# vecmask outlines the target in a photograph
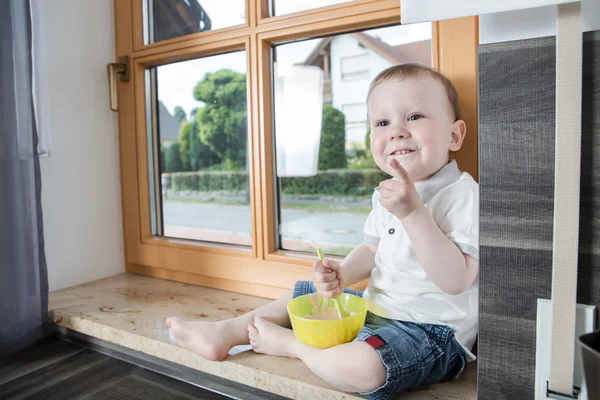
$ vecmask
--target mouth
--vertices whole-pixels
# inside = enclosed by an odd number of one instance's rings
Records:
[[[396,150],[391,153],[390,152],[390,156],[399,155],[404,155],[412,153],[416,152],[414,151],[416,150],[406,149],[400,149]]]

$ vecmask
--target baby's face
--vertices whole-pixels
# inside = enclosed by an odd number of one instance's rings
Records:
[[[455,151],[459,149],[464,135],[464,122],[460,121],[455,122],[452,109],[443,85],[432,77],[424,74],[417,77],[383,82],[374,88],[369,98],[369,109],[371,129],[371,149],[376,164],[383,170],[393,175],[389,162],[395,157],[407,171],[414,182],[425,180],[447,163],[449,150]]]

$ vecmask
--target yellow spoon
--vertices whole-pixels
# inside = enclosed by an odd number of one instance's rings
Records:
[[[339,297],[336,297],[334,300],[338,313],[339,318],[342,319],[350,316],[344,308],[340,301]],[[320,261],[322,262],[324,259],[323,254],[321,248],[317,248],[316,250]]]

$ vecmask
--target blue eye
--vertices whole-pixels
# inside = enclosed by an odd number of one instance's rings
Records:
[[[408,121],[415,121],[424,117],[423,115],[419,114],[413,114],[408,117]]]
[[[381,121],[377,121],[375,125],[376,126],[385,126],[389,125],[389,122],[387,120],[383,120]]]

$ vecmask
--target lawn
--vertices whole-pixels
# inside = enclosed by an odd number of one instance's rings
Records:
[[[346,205],[338,203],[333,204],[322,202],[300,201],[286,201],[282,203],[282,209],[295,209],[304,210],[310,212],[339,212],[360,213],[367,214],[371,211],[371,207],[353,204]],[[226,199],[210,200],[191,197],[171,197],[173,198],[163,199],[164,202],[171,203],[185,203],[194,204],[207,203],[227,205],[248,205],[247,202],[239,200],[230,200]]]

